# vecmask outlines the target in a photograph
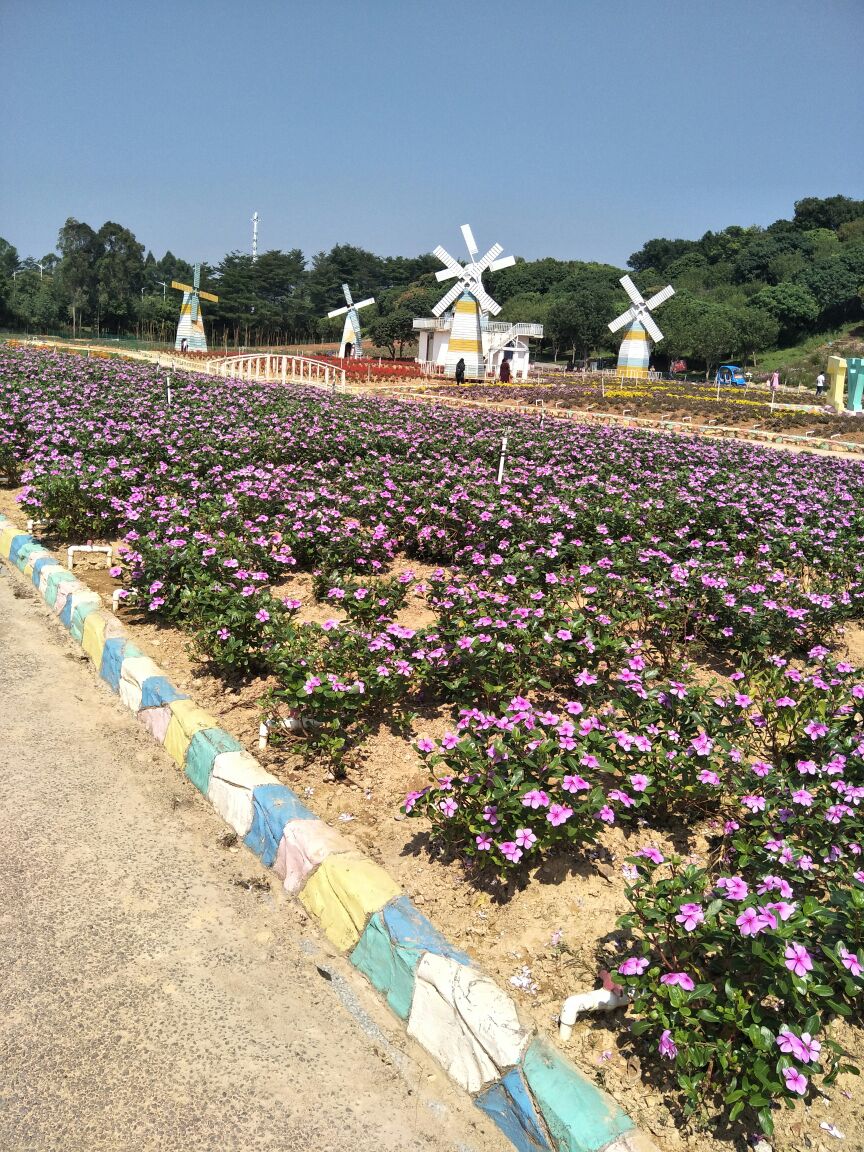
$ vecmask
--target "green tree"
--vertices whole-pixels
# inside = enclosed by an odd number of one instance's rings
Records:
[[[366,325],[365,330],[372,343],[379,348],[386,348],[392,359],[402,358],[405,345],[413,343],[415,339],[413,326],[414,314],[413,310],[402,308],[392,312],[375,317]]]
[[[753,299],[753,304],[773,317],[779,325],[781,340],[793,341],[813,326],[820,311],[819,304],[809,289],[801,284],[785,282],[761,290]]]
[[[90,226],[69,217],[59,232],[58,245],[61,255],[61,262],[58,270],[60,283],[72,323],[72,334],[74,338],[84,318],[96,311],[98,279],[97,267],[100,249],[96,234]]]
[[[144,247],[136,239],[132,232],[118,224],[109,221],[104,224],[96,235],[98,254],[96,261],[97,297],[99,322],[118,332],[131,329],[140,313],[141,290],[144,277]]]

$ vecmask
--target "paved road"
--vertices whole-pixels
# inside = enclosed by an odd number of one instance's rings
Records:
[[[0,734],[3,776],[0,791],[0,1147],[6,1152],[221,1152],[292,1148],[300,1152],[428,1152],[503,1152],[511,1146],[400,1030],[368,986],[329,947],[298,907],[266,879],[251,853],[219,843],[226,827],[97,680],[89,666],[24,582],[0,565]]]

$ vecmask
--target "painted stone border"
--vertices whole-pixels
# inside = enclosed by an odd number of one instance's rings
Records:
[[[108,685],[234,831],[302,904],[334,946],[374,985],[412,1036],[476,1102],[519,1152],[658,1152],[655,1144],[638,1129],[613,1099],[588,1080],[550,1044],[520,1020],[515,1003],[460,950],[448,942],[383,869],[310,811],[293,791],[274,778],[215,719],[174,686],[157,664],[138,650],[115,616],[101,608],[101,599],[36,540],[0,514],[0,557],[29,579]]]

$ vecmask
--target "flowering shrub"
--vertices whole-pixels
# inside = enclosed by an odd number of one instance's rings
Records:
[[[122,577],[143,613],[187,629],[202,656],[226,675],[272,677],[264,715],[298,718],[309,742],[341,768],[358,740],[380,721],[405,725],[422,706],[452,705],[458,717],[443,740],[419,742],[431,782],[405,804],[462,858],[504,873],[601,839],[611,823],[634,830],[673,822],[681,836],[710,817],[717,822],[708,866],[634,857],[630,951],[618,975],[633,991],[638,1030],[691,1102],[720,1098],[731,1113],[753,1107],[767,1127],[773,1097],[798,1098],[839,1063],[825,1030],[830,1016],[854,1010],[862,965],[861,805],[862,685],[849,666],[826,659],[840,627],[863,616],[864,467],[848,459],[780,454],[751,445],[693,441],[640,431],[520,421],[512,428],[502,484],[496,482],[502,432],[513,413],[466,412],[380,399],[332,396],[294,386],[172,375],[173,405],[154,367],[5,347],[0,352],[0,466],[9,482],[23,482],[22,506],[67,540],[123,539]],[[278,589],[296,571],[312,572],[315,596],[340,618],[299,625],[300,603]],[[434,619],[420,630],[399,623],[408,595],[421,597]],[[401,558],[435,567],[423,581],[391,575],[391,564]],[[699,670],[707,663],[727,675],[725,687]]]

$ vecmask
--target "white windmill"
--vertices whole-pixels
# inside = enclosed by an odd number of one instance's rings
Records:
[[[358,310],[374,303],[374,298],[368,298],[355,304],[348,285],[343,283],[342,287],[346,302],[346,306],[328,312],[328,318],[333,318],[344,314],[346,316],[339,351],[339,357],[359,358],[362,356],[362,346],[360,322]]]
[[[616,332],[626,324],[630,325],[620,346],[618,360],[618,372],[620,376],[631,378],[648,378],[651,347],[648,337],[656,343],[663,339],[663,335],[650,313],[675,294],[671,284],[645,301],[629,276],[625,274],[620,281],[632,303],[631,307],[607,325],[612,333]]]
[[[445,363],[445,376],[455,377],[457,363],[461,358],[465,363],[465,374],[467,378],[484,379],[485,373],[481,326],[481,313],[499,314],[501,307],[485,290],[482,283],[482,273],[487,270],[495,271],[516,264],[513,255],[498,259],[504,248],[496,242],[480,260],[476,259],[479,251],[470,226],[466,224],[461,229],[469,254],[469,262],[463,266],[441,246],[435,248],[434,253],[446,267],[435,275],[439,283],[457,276],[457,282],[431,311],[438,318],[455,302],[454,315]]]

